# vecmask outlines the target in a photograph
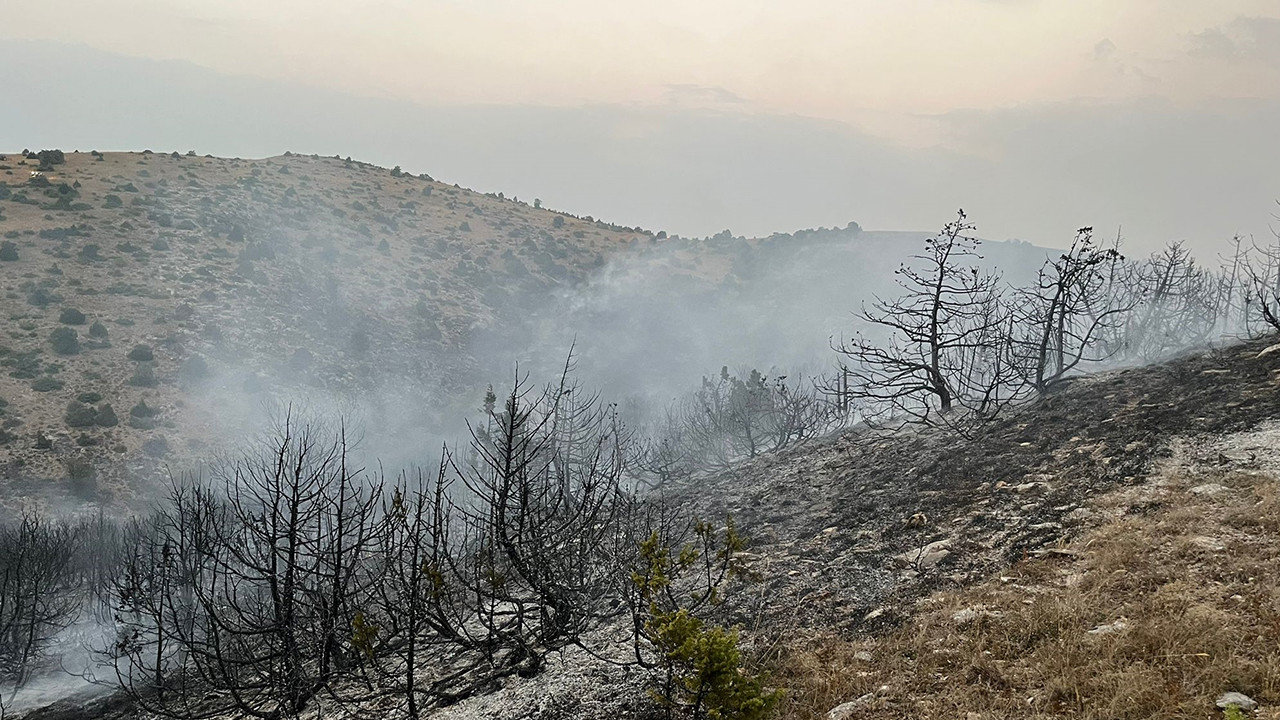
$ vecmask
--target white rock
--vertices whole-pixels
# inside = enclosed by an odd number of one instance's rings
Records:
[[[1257,358],[1260,358],[1276,352],[1280,352],[1280,343],[1269,346],[1258,353]]]
[[[1104,635],[1125,630],[1128,626],[1126,619],[1120,618],[1113,622],[1095,627],[1087,632],[1093,635]]]
[[[1257,702],[1248,696],[1241,693],[1232,691],[1224,693],[1217,698],[1216,705],[1217,707],[1224,710],[1232,706],[1236,706],[1240,709],[1246,712],[1251,712],[1257,708]]]
[[[1192,494],[1211,497],[1230,490],[1227,487],[1217,483],[1206,483],[1191,488],[1190,491]]]
[[[1216,538],[1208,536],[1197,536],[1192,539],[1191,543],[1196,546],[1214,552],[1221,552],[1227,548]]]
[[[852,701],[846,702],[830,710],[827,715],[828,720],[848,720],[853,717],[859,709],[871,703],[875,698],[875,693],[868,693]]]
[[[859,651],[854,654],[854,658],[862,662],[868,662],[868,663],[873,661],[873,657],[871,653],[867,651]]]

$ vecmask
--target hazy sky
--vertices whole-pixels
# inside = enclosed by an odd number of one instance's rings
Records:
[[[1059,193],[1090,184],[1083,170],[1028,165],[1027,146],[1039,150],[1062,141],[1088,149],[1094,136],[1122,152],[1058,157],[1052,163],[1118,162],[1132,149],[1135,162],[1177,153],[1188,143],[1229,146],[1207,166],[1163,167],[1211,187],[1242,182],[1212,176],[1231,170],[1262,182],[1248,198],[1228,198],[1258,212],[1235,229],[1215,220],[1196,232],[1263,231],[1279,189],[1255,156],[1280,151],[1269,113],[1280,103],[1280,0],[690,0],[359,0],[9,0],[0,14],[0,39],[54,41],[136,58],[185,61],[217,73],[434,108],[612,108],[605,136],[623,145],[655,132],[667,112],[694,110],[719,112],[728,125],[761,117],[830,120],[899,151],[925,149],[989,163],[977,171],[1017,192]],[[593,214],[692,234],[727,226],[753,233],[790,229],[791,215],[756,218],[747,204],[740,219],[716,198],[702,216],[648,213],[651,203],[608,217],[612,204]],[[1097,217],[1097,222],[1151,227],[1151,238],[1196,225],[1179,217],[1115,216],[1102,206],[1082,201],[1064,216]],[[877,204],[870,212],[856,204],[843,218],[926,228],[941,222],[932,206],[918,217]],[[514,189],[558,199],[563,207],[586,213],[590,188],[562,190],[552,181]],[[1046,240],[1047,227],[1027,227],[1020,218],[995,234]],[[519,172],[508,176],[462,172],[462,180],[519,186]],[[808,226],[836,222],[835,208],[813,214]],[[962,197],[936,198],[944,206],[986,201]],[[1079,126],[1063,126],[1085,110],[1096,116]],[[1147,140],[1142,124],[1168,126]],[[1142,186],[1149,179],[1138,172],[1122,184]],[[889,175],[908,173],[900,163]]]
[[[1280,2],[1269,0],[735,0],[617,2],[608,0],[43,0],[37,3],[6,2],[4,33],[15,38],[69,41],[128,55],[187,60],[209,68],[419,102],[576,105],[594,103],[708,103],[855,122],[879,132],[921,139],[904,119],[962,109],[982,109],[1083,97],[1116,98],[1156,95],[1187,104],[1220,97],[1276,96],[1280,91]]]

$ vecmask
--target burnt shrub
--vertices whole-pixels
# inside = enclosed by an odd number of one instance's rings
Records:
[[[179,372],[180,380],[185,383],[197,383],[209,377],[210,371],[209,365],[206,359],[199,355],[193,355],[184,362]]]
[[[34,290],[28,295],[27,300],[28,304],[38,307],[45,307],[54,303],[61,302],[63,297],[43,287],[39,287]]]
[[[88,501],[97,499],[99,492],[96,469],[91,462],[83,458],[71,458],[64,463],[68,478],[68,488],[72,495],[80,499]]]
[[[163,457],[169,453],[169,445],[167,441],[164,437],[156,437],[143,443],[142,448],[143,452],[149,457],[158,458]]]

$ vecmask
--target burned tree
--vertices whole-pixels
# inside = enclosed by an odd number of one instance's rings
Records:
[[[82,581],[76,557],[81,547],[83,535],[67,523],[53,522],[34,512],[26,512],[16,524],[0,527],[0,670],[1,710],[28,681],[41,663],[48,659],[45,654],[53,639],[74,622],[82,606]]]
[[[1138,265],[1134,273],[1135,282],[1128,297],[1139,299],[1138,308],[1126,316],[1125,333],[1126,351],[1131,357],[1145,361],[1154,361],[1191,346],[1205,343],[1213,338],[1219,315],[1214,274],[1196,263],[1195,259],[1182,243],[1171,243],[1162,250]]]
[[[1092,227],[1079,229],[1069,249],[1057,258],[1047,260],[1039,271],[1035,285],[1017,290],[1013,301],[1012,344],[1018,371],[1024,382],[1037,392],[1043,392],[1083,362],[1104,360],[1113,351],[1098,347],[1103,333],[1118,325],[1122,315],[1130,310],[1132,305],[1114,305],[1107,291],[1112,267],[1123,259],[1115,248],[1101,248],[1094,243]]]
[[[332,435],[288,418],[259,453],[247,452],[217,468],[209,485],[176,491],[173,504],[139,530],[117,592],[122,635],[116,646],[121,684],[147,710],[170,717],[195,718],[230,712],[265,718],[294,716],[322,691],[331,691],[336,678],[356,671],[363,658],[354,645],[351,628],[362,608],[369,604],[373,579],[367,559],[373,555],[379,494],[376,481],[349,467],[345,432]]]
[[[892,300],[878,299],[859,316],[864,323],[887,334],[883,339],[858,335],[833,347],[845,357],[848,385],[845,400],[860,405],[865,419],[889,418],[894,422],[951,420],[958,409],[988,416],[1007,400],[1000,391],[1013,375],[1006,356],[1007,314],[1001,303],[998,278],[969,263],[977,263],[979,241],[969,234],[975,229],[962,210],[955,221],[947,224],[939,234],[927,240],[924,252],[895,271],[904,294]]]

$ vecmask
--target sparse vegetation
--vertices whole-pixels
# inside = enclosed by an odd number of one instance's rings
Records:
[[[62,355],[74,355],[80,352],[80,345],[77,332],[73,329],[68,327],[61,327],[54,330],[50,336],[50,343],[55,353]]]

